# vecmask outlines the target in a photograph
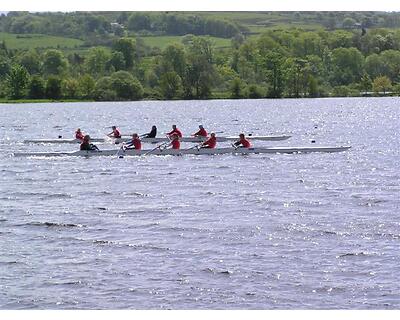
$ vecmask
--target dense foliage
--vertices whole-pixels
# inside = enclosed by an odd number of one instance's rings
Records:
[[[66,51],[59,49],[9,50],[6,43],[0,41],[0,97],[12,99],[28,98],[118,100],[163,99],[184,99],[231,98],[355,96],[367,94],[398,94],[400,90],[400,29],[370,28],[375,25],[397,26],[398,19],[392,19],[396,14],[372,13],[303,13],[326,24],[330,18],[342,15],[342,29],[318,29],[311,31],[299,28],[269,29],[259,35],[250,35],[243,26],[229,20],[191,14],[151,13],[77,13],[44,13],[38,14],[12,13],[0,19],[1,30],[22,33],[45,33],[90,38],[94,35],[110,41],[107,46],[91,46],[85,53]],[[128,31],[186,35],[180,43],[172,43],[163,50],[146,47],[140,37]],[[217,50],[209,38],[197,36],[204,34],[231,37],[231,46]],[[127,30],[118,30],[120,25],[125,25]]]

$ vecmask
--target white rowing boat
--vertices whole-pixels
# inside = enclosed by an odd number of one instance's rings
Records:
[[[280,153],[284,154],[289,153],[298,153],[327,152],[329,153],[334,152],[340,152],[348,150],[351,146],[342,146],[338,147],[328,146],[312,146],[310,147],[265,147],[243,148],[235,148],[231,147],[225,148],[205,149],[207,148],[199,149],[195,148],[175,150],[171,149],[161,149],[139,150],[112,150],[90,151],[57,152],[16,152],[12,154],[17,157],[25,156],[32,157],[44,157],[67,156],[132,156],[155,155],[183,155],[187,154],[194,155],[210,155],[233,154],[257,154]]]
[[[75,139],[71,139],[59,138],[57,139],[29,139],[22,141],[25,143],[34,143],[45,144],[49,143],[64,144],[72,144],[81,143],[81,140]],[[292,136],[286,135],[270,135],[268,136],[248,136],[247,138],[251,140],[268,141],[280,141],[289,139]],[[131,138],[119,138],[115,139],[109,138],[93,138],[90,142],[97,143],[101,143],[110,142],[116,144],[127,142],[131,141]],[[157,137],[155,138],[141,138],[142,143],[158,143],[170,141],[168,137]],[[183,142],[187,142],[198,143],[206,140],[208,138],[202,137],[184,137],[180,139]],[[235,141],[239,139],[237,136],[228,136],[224,137],[217,137],[217,142],[224,142]]]

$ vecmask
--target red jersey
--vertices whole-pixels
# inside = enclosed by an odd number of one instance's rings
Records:
[[[177,128],[171,131],[172,132],[167,133],[168,136],[177,135],[180,137],[182,137],[182,135],[181,131]]]
[[[141,140],[138,138],[134,139],[127,145],[128,148],[132,146],[135,148],[133,149],[140,150],[141,150]]]
[[[208,133],[207,132],[204,128],[200,128],[198,132],[194,133],[194,136],[198,136],[207,137]]]
[[[171,142],[172,148],[173,149],[180,149],[180,141],[178,140],[174,140]]]
[[[78,132],[77,130],[75,137],[76,139],[83,140],[84,138],[84,136],[82,132]]]
[[[203,143],[203,146],[207,146],[209,148],[215,148],[216,146],[217,141],[216,137],[211,137]]]
[[[121,134],[119,130],[117,129],[113,130],[114,139],[115,138],[121,138]]]
[[[245,139],[240,139],[239,142],[244,148],[250,148],[251,146],[251,145],[250,141],[244,138]]]

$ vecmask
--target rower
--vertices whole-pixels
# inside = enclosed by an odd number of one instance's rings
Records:
[[[199,129],[196,133],[192,134],[192,136],[199,137],[207,137],[207,135],[208,135],[206,130],[204,129],[203,125],[199,125]]]
[[[82,141],[84,140],[84,136],[85,136],[81,130],[82,129],[78,128],[75,133],[75,139],[81,140]]]
[[[121,134],[119,130],[118,130],[116,126],[112,126],[112,129],[113,131],[106,135],[113,138],[121,138]]]
[[[166,134],[170,139],[173,138],[173,135],[178,135],[179,139],[180,138],[182,137],[182,133],[181,132],[177,127],[176,125],[172,125],[172,129],[173,129],[172,131]]]
[[[150,132],[146,134],[143,134],[142,137],[145,138],[155,138],[157,134],[157,127],[154,125],[153,125]]]
[[[132,139],[129,143],[124,146],[124,149],[129,150],[135,149],[136,150],[141,150],[141,141],[137,133],[133,133],[135,134],[132,134]]]
[[[250,141],[246,139],[244,134],[242,133],[240,134],[239,135],[239,140],[234,143],[233,146],[238,147],[246,148],[250,148],[251,146],[251,145]]]
[[[170,144],[173,147],[170,149],[180,149],[180,139],[179,141],[180,137],[176,134],[175,134],[173,135],[172,136],[172,140]]]
[[[211,132],[210,137],[199,146],[202,148],[215,148],[216,146],[217,140],[216,136],[214,132]]]
[[[91,143],[90,142],[90,137],[89,135],[85,135],[83,141],[80,146],[80,150],[93,151],[99,151],[99,148],[95,145]]]

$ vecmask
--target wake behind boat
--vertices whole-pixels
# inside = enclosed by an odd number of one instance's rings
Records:
[[[16,157],[40,157],[73,156],[82,156],[86,157],[95,156],[132,156],[155,155],[210,155],[233,154],[281,154],[304,153],[322,152],[326,153],[339,152],[345,151],[351,148],[350,146],[341,146],[337,147],[333,146],[312,146],[310,147],[269,147],[235,148],[232,147],[211,149],[207,148],[199,149],[195,148],[174,150],[175,149],[161,149],[139,150],[110,150],[90,151],[82,150],[70,152],[16,152],[12,154]]]
[[[27,143],[32,143],[45,144],[49,143],[62,144],[75,144],[83,142],[78,139],[72,139],[58,138],[56,139],[27,139],[22,142]],[[247,138],[251,140],[266,141],[280,141],[289,139],[292,136],[288,135],[269,135],[267,136],[247,136]],[[110,138],[91,138],[91,142],[101,143],[105,143],[109,142],[112,143],[117,144],[125,142],[129,142],[132,138]],[[158,143],[170,141],[168,137],[157,137],[155,138],[141,138],[142,143]],[[188,142],[197,143],[205,141],[207,137],[199,137],[183,137],[179,140],[183,142]],[[235,136],[217,137],[217,142],[227,142],[236,141],[238,138]]]

